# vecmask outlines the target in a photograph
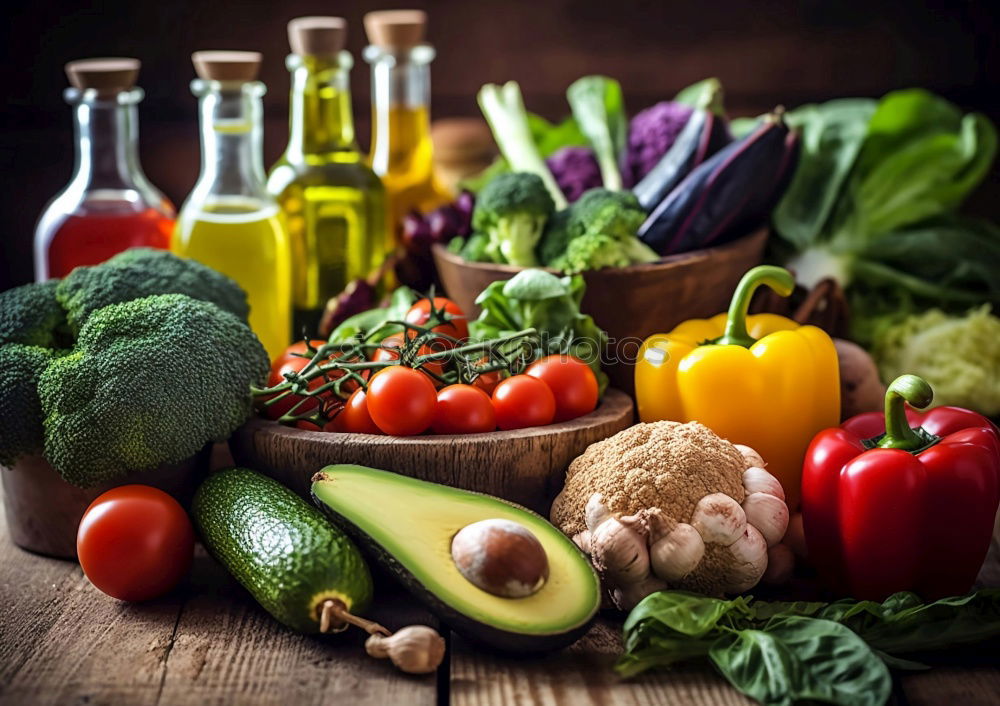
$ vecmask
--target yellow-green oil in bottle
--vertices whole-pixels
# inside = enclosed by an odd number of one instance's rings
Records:
[[[293,329],[296,335],[316,335],[326,301],[340,293],[350,281],[367,276],[380,266],[393,245],[386,223],[385,190],[379,177],[369,168],[355,141],[348,77],[352,62],[347,51],[331,57],[290,54],[286,63],[292,74],[289,144],[270,172],[267,189],[278,201],[287,225],[291,244],[293,281]]]
[[[287,235],[277,206],[239,197],[219,197],[205,203],[199,208],[183,209],[176,225],[171,248],[176,253],[196,260],[232,278],[246,291],[250,308],[249,323],[273,360],[290,344],[291,314],[288,305],[291,287],[291,269]]]

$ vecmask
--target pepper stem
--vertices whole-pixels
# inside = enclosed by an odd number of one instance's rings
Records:
[[[926,408],[933,400],[933,390],[925,380],[915,375],[905,374],[895,379],[888,387],[885,397],[885,413],[886,433],[878,443],[877,447],[911,451],[927,445],[927,439],[920,436],[910,425],[905,413],[906,402],[918,409]]]
[[[788,270],[776,266],[762,265],[750,269],[741,279],[734,292],[728,312],[728,317],[724,334],[712,343],[723,345],[738,345],[749,348],[756,342],[747,332],[746,319],[751,298],[758,287],[765,284],[781,296],[788,297],[795,287],[795,279]]]

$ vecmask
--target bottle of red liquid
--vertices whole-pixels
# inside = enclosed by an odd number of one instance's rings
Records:
[[[69,183],[45,208],[36,227],[34,243],[36,281],[65,276],[76,266],[97,264],[130,247],[168,248],[175,217],[175,207],[146,178],[139,163],[138,146],[137,106],[145,94],[135,84],[140,66],[139,60],[128,58],[78,60],[65,65],[71,87],[64,92],[65,100],[73,107],[76,142],[76,161],[74,173]]]

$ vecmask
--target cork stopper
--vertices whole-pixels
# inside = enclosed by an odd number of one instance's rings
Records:
[[[248,82],[256,80],[262,59],[260,52],[242,51],[207,50],[194,52],[191,57],[197,74],[201,79],[228,82]]]
[[[366,13],[364,17],[365,30],[370,43],[383,49],[406,50],[420,45],[424,40],[427,18],[426,12],[419,10],[385,10]]]
[[[295,18],[289,21],[287,26],[289,43],[293,54],[301,56],[336,56],[344,48],[346,41],[347,24],[343,18],[330,16],[311,16]]]
[[[94,89],[103,93],[111,93],[129,90],[134,87],[137,80],[141,64],[139,60],[134,58],[116,58],[94,58],[71,61],[65,65],[65,71],[71,85],[78,89]]]

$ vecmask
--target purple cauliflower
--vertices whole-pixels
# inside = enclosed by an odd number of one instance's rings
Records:
[[[598,164],[591,149],[587,147],[577,146],[561,148],[546,159],[546,163],[567,200],[571,203],[576,201],[584,192],[590,189],[602,186],[602,178]]]
[[[663,101],[641,111],[634,116],[630,122],[626,160],[623,177],[627,183],[636,184],[653,168],[672,145],[692,114],[693,108],[685,104],[669,101]]]

